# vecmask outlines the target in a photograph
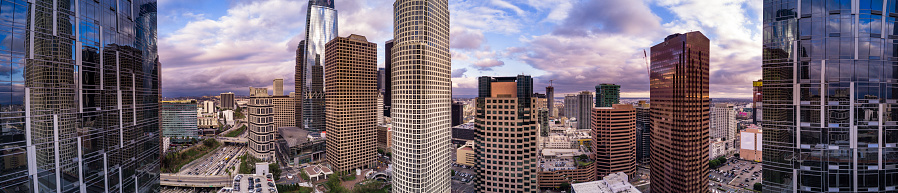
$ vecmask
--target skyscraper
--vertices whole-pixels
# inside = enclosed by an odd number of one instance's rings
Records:
[[[576,117],[579,113],[579,104],[578,99],[576,94],[566,94],[564,100],[564,117],[572,118]]]
[[[274,91],[273,96],[284,96],[283,83],[283,79],[279,78],[273,80],[273,87]]]
[[[644,163],[648,162],[650,157],[651,139],[651,117],[650,106],[644,101],[640,101],[635,105],[636,113],[637,139],[637,161],[640,163]]]
[[[331,0],[309,0],[305,36],[305,40],[300,43],[297,49],[297,63],[296,68],[299,72],[296,84],[296,92],[300,97],[302,106],[297,108],[297,112],[302,112],[300,123],[299,127],[308,129],[314,133],[325,129],[325,115],[324,108],[325,104],[324,81],[325,48],[325,44],[334,38],[338,35],[337,12],[334,8],[334,2]]]
[[[731,141],[735,139],[737,123],[735,117],[735,110],[733,104],[721,103],[716,103],[711,106],[710,113],[711,114],[710,121],[710,139],[724,139],[728,141]]]
[[[418,192],[445,193],[450,191],[449,149],[450,139],[451,81],[451,59],[449,49],[449,15],[448,0],[395,0],[394,5],[394,44],[391,50],[392,102],[391,110],[393,121],[393,169],[392,190],[397,193]]]
[[[553,117],[557,117],[557,114],[556,109],[554,105],[554,88],[553,86],[550,86],[546,87],[547,107],[549,112],[549,116]]]
[[[330,85],[326,90],[326,129],[327,133],[326,142],[326,152],[328,160],[334,167],[334,171],[349,171],[353,169],[367,169],[374,166],[376,159],[376,117],[377,86],[376,78],[377,58],[377,43],[368,42],[365,36],[353,34],[347,37],[337,37],[326,44],[326,84]]]
[[[160,130],[159,78],[160,72],[157,51],[156,0],[138,0],[118,2],[111,5],[87,0],[58,1],[44,0],[6,0],[0,5],[1,25],[0,37],[4,37],[0,49],[0,78],[0,123],[0,192],[159,192],[159,184],[161,135]],[[116,8],[121,11],[90,12],[88,7]],[[114,25],[103,25],[110,20]],[[196,114],[196,103],[192,112]]]
[[[195,138],[199,136],[199,132],[197,120],[197,113],[196,108],[197,104],[196,100],[186,100],[182,101],[161,101],[160,113],[161,128],[163,137],[173,137],[176,141],[179,138]]]
[[[532,96],[533,90],[532,77],[524,75],[519,75],[515,77],[479,77],[478,81],[477,114],[475,127],[478,131],[474,143],[477,163],[474,167],[477,173],[474,182],[477,192],[534,192],[538,191],[537,174],[537,126],[538,115],[535,106],[535,100]]]
[[[651,163],[650,175],[652,180],[651,191],[664,193],[671,192],[684,193],[709,192],[708,180],[709,126],[709,39],[699,31],[682,34],[675,34],[667,36],[664,42],[651,47],[650,99],[652,114]]]
[[[226,93],[221,93],[220,96],[220,100],[219,106],[222,110],[229,109],[234,109],[235,107],[234,93],[230,92]]]
[[[895,109],[898,104],[898,91],[895,87],[897,53],[894,47],[898,32],[894,28],[894,21],[898,12],[895,1],[848,0],[823,2],[790,0],[764,1],[764,16],[763,79],[762,120],[763,180],[764,192],[893,192],[898,186],[895,173],[898,169],[898,121],[898,114]]]
[[[591,129],[592,125],[591,121],[592,117],[592,109],[594,106],[593,93],[588,91],[581,91],[577,96],[577,105],[576,116],[578,125],[577,128],[580,129]]]
[[[452,103],[451,116],[451,126],[456,126],[462,124],[464,121],[464,103],[460,102],[454,102]]]
[[[620,104],[620,85],[610,84],[600,84],[595,86],[596,93],[595,94],[595,107],[610,107],[614,104]]]
[[[386,85],[384,81],[385,81],[385,69],[383,68],[378,68],[376,74],[377,87],[377,91],[381,93],[384,92],[384,86]]]
[[[592,109],[592,116],[589,122],[593,125],[592,132],[592,144],[596,165],[596,175],[602,177],[619,172],[623,172],[632,177],[637,168],[636,151],[637,146],[636,141],[637,136],[636,119],[636,110],[632,105],[626,104],[615,104],[610,107],[596,107]]]
[[[264,161],[273,161],[275,157],[274,140],[276,129],[274,126],[272,98],[268,93],[267,88],[256,88],[250,87],[250,98],[247,104],[248,135],[249,153],[253,156]]]
[[[763,104],[762,101],[762,90],[763,82],[760,80],[756,81],[753,81],[753,85],[752,106],[752,123],[755,124],[759,124],[760,119],[761,120]]]
[[[389,117],[391,116],[392,96],[392,85],[393,87],[392,80],[393,76],[392,75],[393,70],[392,67],[392,56],[393,40],[389,40],[385,42],[384,49],[385,72],[384,81],[384,101],[383,116]]]

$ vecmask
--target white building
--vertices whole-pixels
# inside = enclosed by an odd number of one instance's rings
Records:
[[[603,180],[588,182],[572,184],[572,193],[641,193],[636,187],[629,183],[628,178],[626,174],[622,172],[617,172],[604,177]]]
[[[709,146],[709,160],[712,160],[718,158],[716,157],[724,156],[728,154],[732,148],[731,149],[733,141],[725,141],[721,139],[712,139]]]
[[[211,114],[215,112],[214,102],[212,101],[204,101],[203,104],[203,113],[206,113]]]
[[[222,111],[222,118],[225,120],[226,124],[230,125],[234,125],[234,111],[232,110],[224,110],[226,111]]]

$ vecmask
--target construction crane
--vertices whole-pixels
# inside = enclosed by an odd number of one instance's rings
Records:
[[[643,50],[644,52],[644,56],[645,64],[647,72],[647,73],[650,77],[650,70],[649,63],[647,59],[647,53],[645,49]]]

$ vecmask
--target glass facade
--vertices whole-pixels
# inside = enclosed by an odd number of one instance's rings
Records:
[[[764,192],[895,192],[898,185],[898,104],[898,52],[898,30],[894,24],[898,15],[898,2],[894,0],[764,0],[763,73],[763,111],[761,123],[763,128]]]
[[[620,100],[620,85],[610,84],[600,84],[595,86],[596,93],[595,102],[595,107],[612,107],[613,104],[619,104]]]
[[[159,184],[160,125],[159,120],[159,68],[156,39],[156,0],[0,0],[0,106],[0,192],[158,192]]]
[[[297,57],[297,71],[300,73],[296,83],[297,87],[297,92],[301,97],[301,107],[298,107],[298,112],[302,112],[299,126],[314,132],[318,132],[324,130],[325,126],[325,99],[324,86],[325,44],[338,36],[337,11],[332,0],[309,0],[305,35],[305,39],[298,48]]]
[[[172,137],[180,139],[195,138],[199,136],[199,132],[197,120],[197,104],[195,100],[191,100],[187,101],[162,101],[160,109],[160,118],[162,133],[162,137]]]

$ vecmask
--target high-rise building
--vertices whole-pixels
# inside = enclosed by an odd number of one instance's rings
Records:
[[[640,101],[635,105],[636,113],[637,141],[637,150],[636,148],[637,155],[636,155],[638,163],[644,163],[648,162],[650,157],[651,139],[651,119],[650,106],[644,101]]]
[[[233,109],[235,108],[235,104],[234,93],[230,92],[226,93],[221,93],[220,95],[220,99],[219,108],[223,109],[221,110],[229,109]]]
[[[610,107],[595,107],[592,111],[592,117],[590,121],[593,126],[592,133],[592,146],[594,150],[594,157],[596,164],[596,175],[602,177],[619,172],[623,172],[630,176],[635,174],[637,167],[636,150],[637,146],[636,141],[637,136],[636,119],[636,110],[632,105],[626,104],[615,104]]]
[[[566,94],[564,100],[564,117],[572,118],[577,116],[579,111],[579,104],[578,99],[576,94]]]
[[[383,92],[378,92],[377,97],[377,104],[376,102],[377,108],[377,117],[376,115],[377,121],[377,125],[380,126],[385,124],[385,121],[383,113],[384,107],[384,100],[383,96],[384,96]]]
[[[385,70],[384,75],[385,73],[384,80],[384,103],[383,116],[391,117],[392,93],[392,89],[393,83],[392,81],[393,77],[392,60],[393,40],[387,40],[384,45],[384,52]]]
[[[272,116],[274,117],[273,125],[276,130],[283,127],[295,127],[296,120],[295,119],[295,106],[296,100],[292,97],[285,95],[281,95],[279,96],[271,96],[271,103],[273,108],[273,112]]]
[[[762,110],[763,106],[762,99],[762,88],[763,84],[762,80],[757,80],[759,81],[753,81],[753,85],[752,106],[752,123],[757,125],[761,119],[762,117]]]
[[[318,132],[324,130],[325,126],[325,106],[324,65],[326,63],[325,56],[325,44],[338,36],[337,11],[334,7],[334,0],[309,0],[307,12],[307,18],[305,34],[305,38],[299,45],[297,49],[297,61],[296,68],[298,78],[296,80],[296,91],[300,97],[295,97],[301,99],[301,106],[297,106],[296,112],[302,112],[300,118],[298,127],[305,128],[313,132]]]
[[[157,52],[156,0],[117,1],[110,6],[108,1],[75,0],[65,1],[37,0],[6,0],[0,3],[0,27],[0,37],[4,37],[0,49],[0,78],[0,124],[0,192],[158,192],[161,148],[159,76],[161,72]],[[108,11],[88,11],[98,7]],[[196,109],[195,102],[191,108],[195,117]]]
[[[210,114],[215,113],[214,102],[212,101],[206,100],[208,101],[203,101],[203,113]]]
[[[539,135],[544,137],[548,137],[549,135],[550,128],[549,123],[549,109],[545,108],[538,110],[538,117],[539,131]]]
[[[276,129],[273,123],[274,121],[272,99],[268,92],[267,88],[256,88],[250,87],[250,91],[249,100],[247,104],[247,117],[249,125],[248,130],[249,154],[264,161],[274,161],[275,151],[275,137]]]
[[[651,47],[650,98],[652,116],[651,161],[650,175],[652,180],[651,187],[652,192],[666,193],[671,192],[686,193],[709,192],[708,180],[709,166],[708,162],[709,142],[709,39],[700,32],[696,31],[683,34],[675,34],[667,36],[663,42]]]
[[[898,103],[898,90],[894,85],[898,78],[895,73],[896,51],[893,47],[898,34],[892,21],[897,13],[895,1],[848,0],[823,2],[791,0],[764,1],[764,25],[766,30],[763,35],[763,103],[760,123],[763,129],[763,191],[768,192],[894,192],[898,186],[895,173],[898,169],[898,123],[895,108]]]
[[[730,141],[735,140],[736,136],[737,123],[735,117],[735,109],[733,104],[723,103],[717,103],[711,105],[710,112],[710,137],[712,140],[717,139],[721,139],[725,141]]]
[[[199,134],[198,123],[196,109],[197,104],[196,100],[185,100],[181,101],[162,101],[160,104],[160,113],[159,111],[162,134],[163,137],[172,137],[177,139],[188,138],[196,138]]]
[[[273,80],[273,96],[284,96],[283,84],[284,80],[280,78]]]
[[[377,58],[377,43],[368,42],[365,36],[353,34],[347,37],[337,37],[326,44],[326,85],[330,85],[326,90],[326,153],[328,161],[333,165],[335,171],[349,171],[353,169],[367,169],[374,166],[376,159],[376,119],[377,84],[376,80]]]
[[[590,120],[592,119],[592,109],[594,106],[593,93],[588,91],[581,91],[577,96],[577,105],[576,116],[578,125],[577,128],[580,129],[591,129],[592,124]]]
[[[464,120],[464,103],[460,102],[454,102],[452,103],[451,116],[451,126],[455,126],[463,124]]]
[[[294,73],[295,83],[294,87],[295,89],[294,95],[295,115],[295,125],[308,131],[308,130],[303,119],[305,111],[304,106],[306,101],[305,96],[303,90],[303,79],[305,71],[304,63],[305,64],[304,60],[306,45],[305,40],[301,40],[296,49],[295,58],[296,63],[295,66],[295,75]]]
[[[394,46],[390,49],[391,55],[392,98],[391,111],[393,130],[393,160],[392,191],[396,193],[418,192],[441,193],[450,192],[450,173],[449,164],[450,141],[451,81],[451,58],[449,50],[449,15],[448,0],[396,0],[394,4]]]
[[[377,91],[380,93],[382,93],[386,90],[384,90],[384,86],[388,84],[385,84],[385,72],[386,72],[384,68],[378,68],[376,74],[377,87]]]
[[[477,112],[475,126],[478,131],[475,140],[475,149],[478,164],[474,167],[477,173],[474,182],[477,192],[537,192],[538,186],[536,175],[538,171],[537,152],[537,124],[538,116],[535,110],[535,104],[536,98],[532,98],[533,93],[532,78],[526,75],[519,75],[515,77],[479,77],[478,82]]]
[[[620,85],[610,84],[600,84],[595,86],[596,93],[595,102],[595,107],[610,107],[614,104],[620,104]]]
[[[538,110],[538,109],[542,109],[547,107],[547,99],[545,94],[537,93],[533,93],[532,97],[536,99],[535,103],[534,104],[534,108]]]
[[[550,86],[546,87],[547,107],[549,110],[549,116],[553,117],[557,117],[557,112],[555,108],[554,99],[554,88],[553,86]]]

